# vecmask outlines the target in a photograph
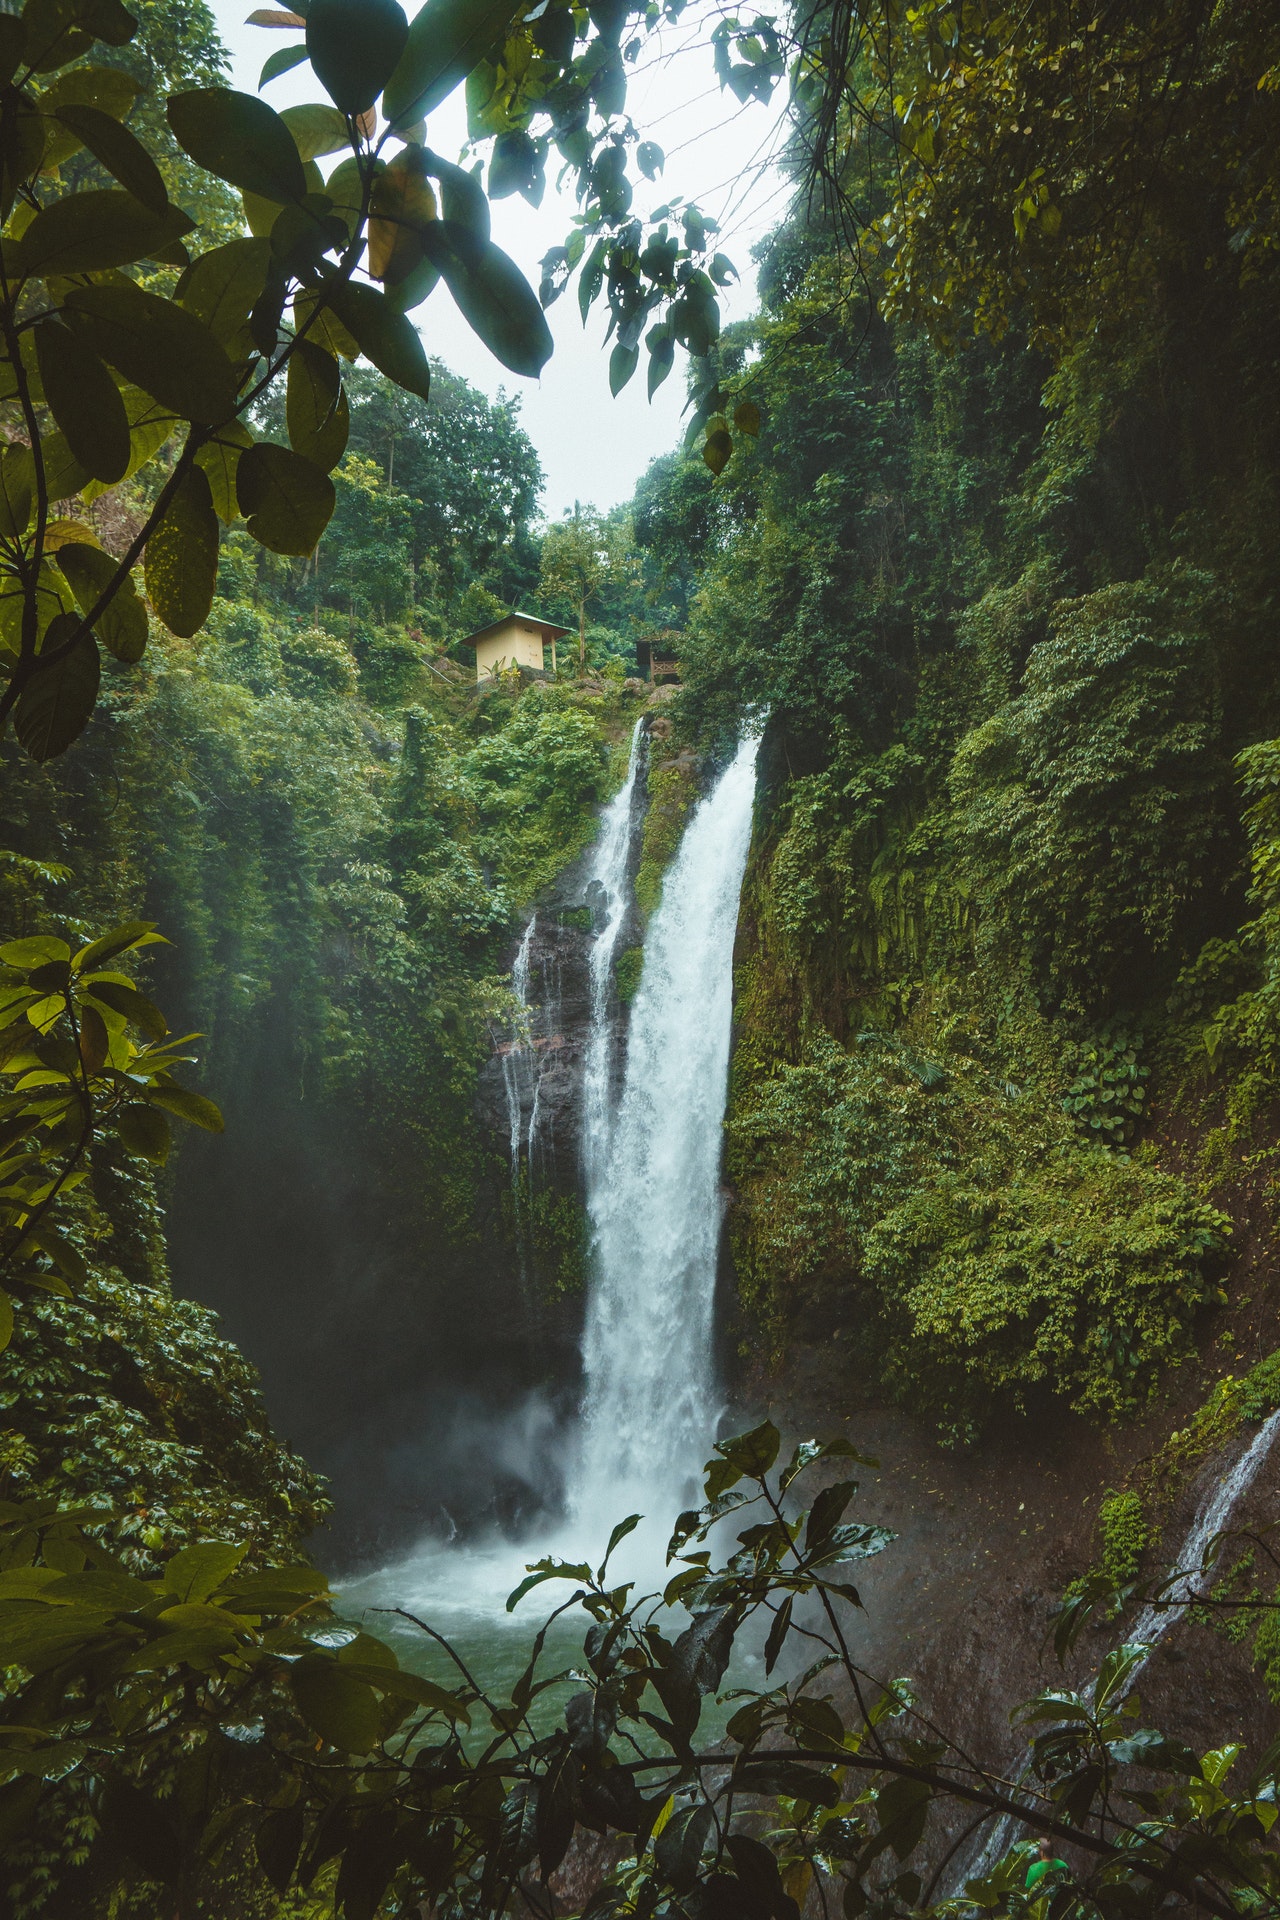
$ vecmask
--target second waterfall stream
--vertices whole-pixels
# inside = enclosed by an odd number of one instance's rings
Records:
[[[549,1552],[571,1558],[599,1556],[613,1524],[628,1513],[643,1512],[648,1523],[627,1547],[659,1571],[670,1522],[690,1498],[719,1417],[714,1360],[714,1310],[721,1217],[720,1169],[732,1026],[732,967],[742,881],[750,843],[759,739],[749,735],[692,812],[645,934],[641,979],[632,1003],[622,1076],[616,1071],[611,964],[625,912],[631,799],[643,745],[637,729],[624,788],[603,814],[590,876],[597,925],[591,963],[591,1026],[585,1058],[583,1176],[590,1233],[589,1288],[582,1347],[584,1398],[572,1446],[563,1522],[545,1535],[518,1542],[426,1542],[407,1558],[348,1587],[347,1598],[358,1605],[409,1608],[451,1633],[506,1621],[503,1603],[529,1561]]]

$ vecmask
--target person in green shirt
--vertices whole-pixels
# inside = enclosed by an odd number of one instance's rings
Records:
[[[1043,1839],[1039,1842],[1037,1856],[1030,1865],[1026,1874],[1025,1885],[1027,1893],[1034,1893],[1049,1875],[1058,1871],[1067,1872],[1067,1863],[1054,1855],[1052,1844],[1048,1839]]]

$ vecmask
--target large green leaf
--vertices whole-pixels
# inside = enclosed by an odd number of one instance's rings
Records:
[[[206,324],[183,308],[121,280],[112,284],[75,288],[65,295],[64,310],[84,325],[97,352],[135,384],[183,418],[210,424],[219,423],[234,411],[238,378],[229,357]]]
[[[25,29],[20,18],[10,15],[5,15],[0,26],[0,84],[6,84],[11,81],[21,61],[26,38]]]
[[[45,398],[74,455],[94,478],[107,482],[119,482],[127,470],[130,454],[130,425],[115,380],[85,337],[54,317],[41,321],[34,330],[38,364]]]
[[[35,487],[34,463],[30,449],[16,442],[6,447],[0,457],[0,530],[11,537],[24,533],[30,521]]]
[[[356,1753],[367,1753],[378,1744],[383,1718],[376,1695],[368,1684],[333,1661],[306,1658],[293,1669],[290,1680],[295,1699],[304,1719],[322,1739],[340,1750]]]
[[[166,1118],[151,1107],[139,1102],[127,1105],[117,1114],[116,1125],[118,1134],[127,1151],[153,1164],[162,1165],[167,1159],[171,1143],[171,1132]]]
[[[164,937],[157,933],[153,922],[139,920],[122,923],[80,950],[75,957],[75,970],[84,973],[123,952],[154,944],[167,944]]]
[[[307,103],[282,109],[280,117],[288,127],[303,161],[346,150],[352,145],[346,118],[333,107],[322,103]]]
[[[221,1111],[213,1101],[190,1090],[174,1087],[152,1088],[151,1097],[152,1103],[210,1132],[221,1133],[225,1126]]]
[[[268,83],[306,60],[307,54],[305,43],[281,49],[269,56],[262,69],[258,85],[259,91]]]
[[[422,149],[410,144],[395,155],[372,184],[368,233],[368,269],[371,277],[390,285],[401,285],[424,261],[423,228],[437,219],[436,199],[428,179],[429,163]]]
[[[129,579],[125,579],[95,623],[95,631],[114,658],[129,663],[135,662],[144,652],[148,635],[146,610]],[[118,561],[100,549],[73,542],[60,547],[55,558],[82,612],[89,613],[118,571]]]
[[[22,747],[34,759],[43,763],[61,754],[80,735],[94,710],[100,678],[100,657],[93,637],[85,633],[62,658],[38,668],[24,688],[14,708],[15,731]],[[80,623],[78,614],[61,614],[52,621],[44,637],[45,652],[64,644]]]
[[[64,434],[59,431],[42,436],[41,446],[46,487],[50,501],[66,501],[81,493],[91,479],[90,473],[73,453]]]
[[[321,303],[322,293],[299,289],[294,298],[293,308],[295,326],[299,334],[337,356],[353,361],[359,357],[360,350],[358,344],[330,307]]]
[[[164,1039],[169,1029],[162,1013],[150,1000],[136,989],[117,981],[93,979],[86,983],[83,993],[139,1027],[151,1038],[157,1040]]]
[[[335,501],[334,488],[326,473],[296,452],[269,442],[260,442],[242,455],[237,471],[237,494],[252,537],[274,552],[305,557],[313,551],[332,514]]]
[[[23,275],[67,275],[108,269],[147,259],[158,259],[195,226],[190,216],[171,206],[158,216],[129,193],[118,189],[87,190],[57,200],[37,214],[18,242],[6,242],[6,253]]]
[[[542,308],[533,289],[510,257],[490,242],[482,242],[442,221],[439,234],[426,233],[427,249],[441,271],[458,306],[471,327],[501,363],[514,372],[537,378],[551,355],[554,345]]]
[[[247,1550],[246,1545],[221,1542],[205,1542],[182,1549],[166,1564],[162,1586],[184,1603],[203,1603],[223,1583],[242,1561]]]
[[[431,260],[425,258],[402,279],[386,288],[386,298],[395,311],[402,313],[411,312],[427,298],[440,280],[440,271]]]
[[[282,118],[256,97],[225,88],[195,89],[171,96],[165,110],[178,143],[202,167],[243,190],[281,203],[302,198],[307,184],[296,144]]]
[[[409,128],[429,114],[506,34],[507,27],[526,10],[506,0],[427,0],[412,22],[402,56],[385,89],[382,107],[386,119],[397,129]]]
[[[0,124],[0,211],[7,220],[21,187],[43,166],[48,143],[49,124],[24,95],[8,94],[6,98],[4,119]]]
[[[49,72],[84,54],[96,39],[112,46],[125,46],[137,31],[137,20],[116,0],[28,0],[21,17],[25,31],[22,59],[37,72]]]
[[[140,91],[140,83],[130,75],[116,68],[75,67],[59,74],[39,97],[39,108],[48,118],[44,162],[46,166],[58,165],[80,149],[84,142],[55,115],[62,106],[92,105],[118,120],[124,120]]]
[[[339,164],[324,184],[324,192],[333,204],[333,211],[345,223],[349,236],[354,236],[363,219],[366,199],[366,184],[362,177],[361,162],[352,154]],[[370,195],[385,166],[381,159],[376,159],[368,169],[371,174]]]
[[[395,70],[405,48],[409,30],[406,15],[396,0],[313,0],[307,9],[306,42],[312,69],[338,108],[345,114],[359,115],[373,105]]]
[[[37,98],[42,113],[52,114],[62,107],[72,105],[91,105],[122,121],[128,114],[142,90],[141,82],[131,74],[118,67],[78,66],[57,74]]]
[[[252,435],[236,420],[221,428],[213,438],[202,446],[197,456],[197,463],[209,480],[214,508],[220,520],[229,525],[239,516],[236,479],[239,462],[244,451],[253,444]]]
[[[715,1450],[741,1474],[754,1477],[764,1475],[776,1460],[781,1438],[773,1423],[767,1420],[751,1430],[716,1443]]]
[[[358,345],[361,353],[396,385],[425,399],[429,398],[430,368],[422,343],[412,323],[392,306],[385,296],[369,286],[340,282],[325,290],[330,308]]]
[[[295,345],[290,358],[287,381],[286,418],[290,442],[295,452],[328,473],[344,453],[349,429],[349,412],[343,395],[338,365],[333,356],[304,339]]]
[[[278,1892],[284,1895],[288,1890],[301,1849],[305,1827],[305,1806],[299,1801],[294,1806],[281,1808],[268,1812],[257,1828],[254,1837],[255,1850],[259,1865]]]
[[[428,150],[423,151],[430,172],[440,183],[442,219],[461,237],[471,236],[487,242],[491,236],[490,207],[478,174],[472,173]]]
[[[148,541],[145,554],[145,586],[157,615],[171,632],[182,638],[194,636],[207,619],[216,582],[219,544],[218,524],[206,475],[196,467],[187,472],[167,507],[163,520]]]
[[[175,410],[163,408],[152,396],[129,383],[122,390],[122,399],[130,425],[130,457],[125,477],[129,478],[143,465],[170,439],[180,422]],[[90,500],[104,489],[104,483],[89,480],[83,490]]]
[[[90,104],[67,104],[57,109],[56,118],[67,127],[122,186],[159,218],[166,213],[169,203],[165,182],[152,157],[133,134],[108,112]]]
[[[270,244],[266,238],[237,238],[199,256],[181,278],[176,295],[182,307],[200,319],[223,345],[233,342],[263,292],[271,256]]]

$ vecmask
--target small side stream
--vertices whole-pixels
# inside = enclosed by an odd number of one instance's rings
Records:
[[[1203,1577],[1199,1571],[1212,1540],[1229,1526],[1236,1509],[1269,1456],[1280,1429],[1280,1414],[1277,1410],[1265,1422],[1229,1468],[1210,1487],[1166,1577],[1167,1592],[1164,1604],[1144,1608],[1125,1637],[1128,1644],[1144,1644],[1145,1653],[1132,1669],[1122,1690],[1113,1697],[1117,1705],[1134,1687],[1163,1637],[1181,1620],[1203,1590]],[[1005,1814],[965,1852],[949,1877],[947,1897],[959,1897],[968,1881],[989,1875],[1017,1837],[1017,1820]]]

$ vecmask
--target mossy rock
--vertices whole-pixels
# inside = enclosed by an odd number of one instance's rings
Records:
[[[619,956],[615,966],[615,983],[619,999],[625,1005],[629,1005],[637,992],[640,983],[643,967],[643,947],[636,946],[626,950]]]
[[[635,901],[646,923],[656,909],[661,897],[663,878],[679,847],[689,811],[698,795],[693,761],[682,757],[677,761],[651,766],[648,778],[648,801],[642,837],[641,857],[635,879],[634,892]]]

